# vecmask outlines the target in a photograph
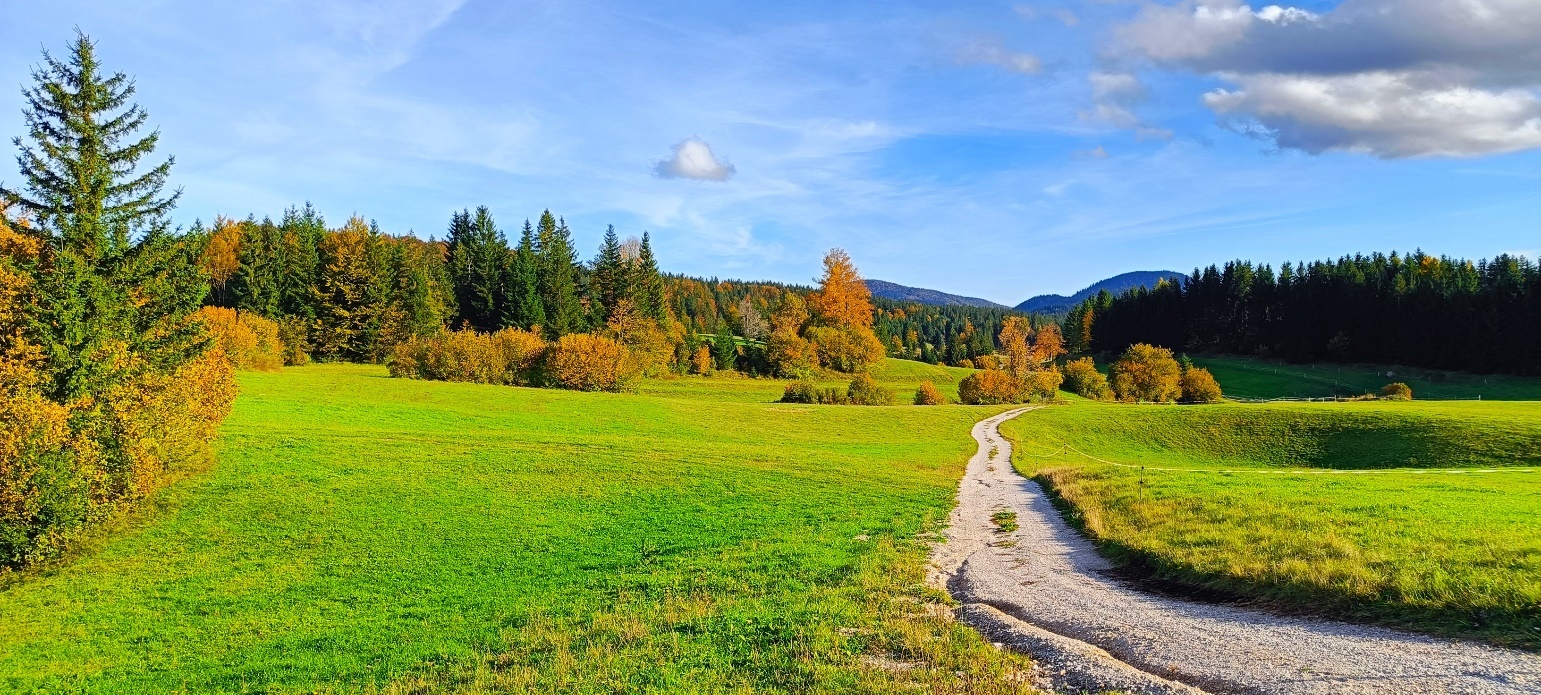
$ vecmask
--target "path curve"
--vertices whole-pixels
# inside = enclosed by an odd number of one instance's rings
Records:
[[[1010,444],[999,434],[998,423],[1034,409],[1026,407],[983,420],[972,429],[980,448],[969,463],[945,537],[933,550],[930,580],[963,604],[958,616],[994,640],[1030,652],[1040,661],[1040,678],[1053,688],[1117,689],[1140,693],[1430,693],[1513,694],[1541,692],[1541,656],[1469,642],[1434,638],[1373,627],[1274,615],[1238,607],[1189,602],[1144,593],[1106,576],[1112,565],[1061,519],[1038,484],[1017,474],[1010,463]],[[997,533],[989,517],[998,510],[1016,511],[1019,528],[1013,533]]]

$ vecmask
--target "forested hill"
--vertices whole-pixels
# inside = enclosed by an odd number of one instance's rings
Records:
[[[1346,256],[1338,259],[1273,267],[1240,260],[1202,269],[1179,283],[1092,298],[1075,308],[1065,321],[1067,343],[1086,346],[1092,352],[1118,352],[1137,342],[1190,351],[1265,355],[1295,361],[1328,361],[1391,364],[1471,372],[1541,373],[1541,267],[1523,257],[1505,255],[1478,261],[1417,253]],[[1081,335],[1081,326],[1089,327],[1090,336]]]
[[[979,298],[961,296],[930,289],[911,287],[881,280],[867,279],[865,283],[874,297],[903,302],[908,302],[936,306],[965,306],[998,309],[1009,309],[1010,307]]]
[[[1115,276],[1098,282],[1070,296],[1056,295],[1039,295],[1023,302],[1015,307],[1018,311],[1051,314],[1065,314],[1077,305],[1105,290],[1114,295],[1119,295],[1128,290],[1140,287],[1153,288],[1162,280],[1177,281],[1184,277],[1183,274],[1172,271],[1134,271]]]

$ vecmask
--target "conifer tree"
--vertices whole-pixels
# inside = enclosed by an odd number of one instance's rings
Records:
[[[530,222],[526,219],[517,248],[510,253],[504,280],[505,299],[502,308],[502,326],[529,330],[546,324],[543,304],[539,292],[538,273],[539,269],[538,244],[534,230]]]
[[[170,231],[166,217],[181,193],[162,194],[174,157],[142,170],[138,166],[156,150],[159,132],[138,136],[149,115],[131,100],[135,84],[124,73],[103,74],[92,40],[78,31],[67,59],[60,61],[44,51],[43,64],[32,72],[34,86],[24,89],[27,138],[15,138],[24,191],[0,187],[0,198],[29,215],[35,224],[27,231],[44,241],[45,272],[38,282],[37,339],[45,353],[46,395],[60,403],[103,392],[137,375],[122,367],[129,363],[169,370],[202,354],[206,346],[199,328],[180,320],[200,305],[207,290],[189,245]]]
[[[456,302],[461,318],[478,330],[489,331],[497,329],[502,321],[498,304],[503,292],[501,285],[508,254],[506,237],[497,228],[488,207],[480,206],[473,214],[466,210],[452,216],[449,233],[450,275],[455,287]]]
[[[644,231],[637,260],[632,266],[633,278],[630,283],[632,290],[633,300],[641,313],[656,320],[663,320],[666,309],[666,302],[664,294],[664,284],[651,247],[649,234]]]
[[[599,252],[593,264],[592,279],[592,293],[598,304],[598,324],[608,320],[619,300],[629,298],[627,264],[622,258],[620,242],[612,225],[608,225]]]
[[[538,259],[537,266],[538,287],[546,320],[546,332],[551,338],[582,330],[582,308],[579,302],[578,287],[577,257],[565,222],[560,222],[547,210],[542,213],[537,226]]]
[[[315,317],[314,297],[311,290],[317,279],[316,275],[320,263],[317,248],[321,238],[326,232],[325,221],[308,201],[303,209],[291,208],[285,210],[280,225],[283,248],[283,278],[280,291],[279,307],[282,315],[310,318]]]

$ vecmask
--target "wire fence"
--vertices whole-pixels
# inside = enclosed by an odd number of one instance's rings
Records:
[[[1053,453],[1047,454],[1020,453],[1024,456],[1038,458],[1052,458],[1068,452],[1101,463],[1121,468],[1145,471],[1222,474],[1303,475],[1368,475],[1388,473],[1421,474],[1445,474],[1534,473],[1541,470],[1534,467],[1451,469],[1415,468],[1404,467],[1367,469],[1226,469],[1161,467],[1121,463],[1104,459],[1081,451],[1066,443]]]

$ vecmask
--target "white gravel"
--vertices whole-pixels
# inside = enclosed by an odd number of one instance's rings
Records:
[[[1469,642],[1427,637],[1378,628],[1275,615],[1237,607],[1184,601],[1145,593],[1107,576],[1110,564],[1062,520],[1037,484],[1018,475],[1010,464],[1010,445],[998,432],[998,423],[1033,409],[1027,407],[979,422],[972,432],[981,447],[968,466],[945,539],[934,548],[931,581],[964,604],[958,616],[998,642],[1027,651],[1048,665],[1040,668],[1041,684],[1058,690],[1121,690],[1134,693],[1212,692],[1217,693],[1541,693],[1541,656]],[[999,510],[1016,511],[1019,529],[999,534],[989,517]]]

